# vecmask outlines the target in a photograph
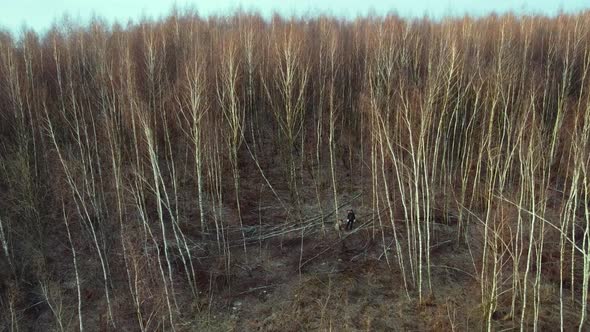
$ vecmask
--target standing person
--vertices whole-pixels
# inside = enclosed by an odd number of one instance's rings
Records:
[[[351,208],[348,212],[347,219],[346,230],[352,230],[354,222],[355,222],[355,215],[352,209]]]

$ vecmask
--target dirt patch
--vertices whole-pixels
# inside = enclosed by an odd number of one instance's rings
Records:
[[[475,281],[467,249],[452,243],[441,245],[432,251],[431,286],[423,286],[423,301],[419,302],[417,286],[407,279],[405,284],[393,250],[389,251],[386,260],[382,239],[374,240],[369,230],[358,230],[339,237],[334,234],[310,236],[302,239],[295,236],[269,241],[258,247],[254,246],[249,247],[247,264],[239,254],[234,259],[238,262],[232,270],[231,287],[218,287],[210,298],[206,325],[200,326],[209,330],[258,331],[293,331],[316,330],[355,331],[380,330],[402,331],[409,330],[446,331],[454,329],[464,330],[479,327],[479,298],[467,295],[477,293],[478,285]],[[442,243],[450,240],[442,235],[436,243]],[[386,240],[392,240],[391,235],[387,235]]]

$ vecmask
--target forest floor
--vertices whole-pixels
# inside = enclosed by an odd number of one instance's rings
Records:
[[[231,279],[218,283],[210,279],[207,304],[199,311],[189,329],[216,331],[307,331],[311,330],[342,331],[464,331],[481,329],[482,310],[478,296],[479,287],[468,246],[455,243],[450,227],[441,227],[432,246],[431,288],[423,274],[423,301],[419,302],[417,290],[408,279],[408,289],[405,289],[394,247],[384,248],[383,243],[394,244],[392,235],[377,233],[370,226],[343,233],[341,237],[331,227],[327,228],[327,234],[318,233],[304,238],[293,236],[248,246],[247,261],[242,251],[234,254],[233,260],[242,262],[232,272]],[[511,323],[504,312],[497,315],[498,328],[509,328]]]
[[[483,226],[472,223],[465,231],[465,237],[459,240],[456,219],[439,215],[433,216],[430,246],[430,279],[426,268],[422,269],[422,294],[419,293],[416,281],[420,279],[409,261],[406,224],[399,212],[394,214],[398,240],[396,241],[388,217],[380,222],[368,205],[369,197],[363,197],[360,192],[338,196],[341,206],[338,214],[341,218],[348,207],[354,207],[358,218],[354,231],[337,233],[332,225],[336,216],[320,207],[332,207],[331,201],[315,199],[314,184],[321,188],[330,187],[325,183],[313,183],[311,177],[300,187],[302,220],[314,220],[309,229],[287,220],[285,211],[272,192],[264,188],[264,179],[255,177],[256,169],[248,163],[246,172],[252,177],[241,188],[244,229],[255,229],[258,237],[270,229],[274,234],[259,241],[250,241],[244,249],[240,229],[237,225],[225,230],[231,245],[231,251],[220,250],[214,234],[204,240],[194,223],[187,222],[184,231],[199,248],[194,254],[199,296],[177,290],[179,327],[176,331],[481,331],[485,321],[481,295],[480,269],[482,256]],[[559,325],[559,283],[545,280],[541,287],[539,325],[541,331],[555,330]],[[519,330],[520,311],[510,315],[511,300],[501,295],[492,316],[493,330]],[[100,281],[88,280],[85,308],[105,307]],[[37,311],[29,315],[34,330],[44,330],[52,324],[52,314],[48,307],[35,306]],[[122,319],[116,330],[137,331],[135,311],[118,312]],[[106,331],[111,330],[105,315],[85,316],[86,324]],[[167,316],[144,318],[151,324],[147,330],[168,330]],[[179,209],[190,221],[197,216],[193,201],[179,201]],[[113,280],[119,301],[126,301],[127,281],[123,279]],[[239,220],[229,202],[224,208],[223,217],[229,220]],[[512,277],[507,273],[501,276],[499,290],[511,287]],[[176,284],[182,285],[185,272],[177,258]],[[72,273],[63,277],[69,287],[66,293],[75,298]],[[289,201],[284,184],[276,187],[282,201]],[[402,249],[405,269],[405,283],[396,246]],[[355,187],[369,188],[353,184],[340,188],[342,192],[354,192]],[[566,317],[565,330],[572,330],[577,322]],[[277,174],[267,173],[270,178],[281,178],[281,172],[269,166]],[[159,301],[159,313],[166,312],[165,301]],[[158,289],[149,289],[147,295],[156,298]],[[524,326],[526,330],[533,330],[528,321]],[[190,197],[190,187],[182,197]],[[114,275],[125,276],[124,272],[120,271]],[[55,268],[64,271],[72,268]],[[440,213],[437,206],[432,209]]]

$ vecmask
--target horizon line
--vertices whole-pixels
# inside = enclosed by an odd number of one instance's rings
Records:
[[[517,11],[512,8],[505,10],[496,10],[480,13],[475,13],[466,11],[460,12],[449,11],[442,14],[436,14],[424,10],[422,14],[412,13],[403,13],[395,8],[379,12],[372,7],[363,11],[359,10],[352,14],[338,14],[331,10],[321,9],[315,10],[311,8],[297,11],[292,10],[286,12],[275,8],[266,12],[259,8],[244,8],[244,6],[236,6],[229,9],[212,11],[205,13],[194,6],[183,6],[173,5],[167,11],[156,14],[149,14],[143,9],[137,15],[124,17],[109,17],[94,10],[85,15],[74,15],[67,11],[58,16],[54,16],[49,24],[43,27],[35,27],[23,21],[19,27],[10,27],[0,22],[0,33],[9,33],[13,38],[25,33],[34,32],[42,36],[54,30],[65,23],[76,28],[86,28],[97,21],[104,23],[109,27],[119,26],[128,27],[147,22],[153,23],[162,21],[175,16],[192,16],[202,20],[229,18],[245,15],[258,17],[268,23],[277,16],[286,20],[314,20],[324,18],[332,19],[352,23],[356,21],[367,19],[385,19],[391,17],[397,17],[402,20],[412,22],[426,20],[438,23],[448,20],[472,19],[477,20],[493,17],[515,17],[519,18],[538,17],[552,19],[562,16],[582,16],[590,13],[590,7],[581,9],[565,9],[561,7],[556,11],[550,13],[537,9],[525,9]]]

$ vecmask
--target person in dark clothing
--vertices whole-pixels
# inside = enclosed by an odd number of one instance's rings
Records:
[[[348,212],[347,219],[346,230],[352,230],[354,222],[355,222],[355,215],[352,209],[351,208]]]

